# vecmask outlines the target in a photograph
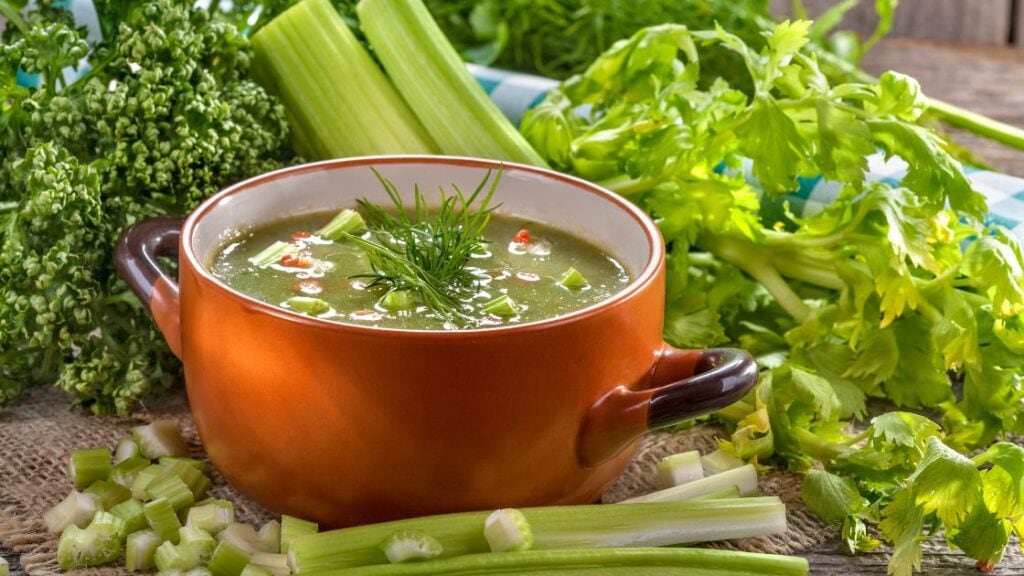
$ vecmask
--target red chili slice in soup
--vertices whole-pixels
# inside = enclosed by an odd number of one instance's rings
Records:
[[[302,240],[313,236],[309,233],[304,231],[295,231],[291,236],[293,240]]]
[[[307,256],[287,254],[280,258],[279,263],[280,264],[287,267],[300,268],[308,268],[312,267],[312,262]]]
[[[528,243],[532,242],[531,236],[529,230],[525,229],[521,229],[513,238],[514,242],[521,243]]]

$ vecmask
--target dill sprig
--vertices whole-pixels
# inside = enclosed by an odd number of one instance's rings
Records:
[[[414,204],[408,207],[395,185],[374,169],[374,173],[393,203],[393,211],[365,199],[357,201],[371,234],[369,238],[349,236],[368,256],[373,273],[360,276],[370,279],[370,285],[385,285],[391,290],[407,290],[418,294],[426,306],[447,320],[461,322],[467,320],[460,301],[476,286],[477,278],[465,267],[473,254],[485,250],[483,234],[492,216],[491,200],[501,180],[502,170],[500,166],[493,178],[491,169],[468,196],[456,184],[452,185],[454,195],[439,187],[440,205],[432,209],[418,186],[414,185]]]

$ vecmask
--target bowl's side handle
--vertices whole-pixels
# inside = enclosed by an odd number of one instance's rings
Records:
[[[722,348],[702,350],[683,350],[665,344],[651,373],[647,386],[635,391],[622,385],[602,397],[592,406],[582,426],[578,447],[578,456],[581,464],[587,467],[597,465],[615,456],[642,434],[721,409],[737,401],[753,388],[758,378],[758,367],[749,353],[740,349]]]
[[[181,233],[182,220],[170,218],[150,218],[136,223],[122,233],[115,247],[115,263],[118,274],[140,300],[149,310],[173,353],[181,358],[181,347],[179,290],[177,281],[163,270],[159,261],[160,257],[177,257]]]

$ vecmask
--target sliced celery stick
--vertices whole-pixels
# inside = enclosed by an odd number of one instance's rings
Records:
[[[134,481],[136,477],[141,470],[150,466],[152,462],[148,459],[139,457],[133,457],[116,464],[110,474],[109,480],[131,490]]]
[[[297,538],[318,532],[318,524],[283,514],[281,521],[281,532],[280,553],[289,553],[291,542]]]
[[[595,505],[525,508],[520,510],[529,522],[534,538],[533,549],[584,548],[602,548],[628,546],[666,546],[776,534],[786,530],[785,506],[776,496],[735,499],[637,504]],[[417,530],[431,535],[443,545],[442,558],[490,551],[482,529],[488,512],[471,512],[418,518],[329,531],[296,539],[290,543],[290,563],[296,573],[387,563],[387,559],[377,545],[390,535],[400,530]]]
[[[258,535],[264,547],[268,552],[275,553],[280,553],[281,526],[278,521],[273,520],[265,523],[259,530]]]
[[[83,529],[73,524],[64,529],[58,544],[57,557],[59,566],[64,570],[98,566],[113,562],[121,556],[124,523],[118,518],[108,513],[100,511],[94,517],[88,526]]]
[[[148,523],[150,527],[165,540],[168,540],[175,544],[179,542],[179,530],[181,526],[180,522],[171,503],[165,499],[161,498],[148,503],[144,505],[144,512]]]
[[[569,575],[588,576],[807,576],[809,567],[806,559],[798,557],[696,548],[661,548],[639,547],[583,550],[568,549],[550,550],[533,550],[504,554],[473,554],[406,565],[382,565],[332,570],[319,573],[319,576],[395,576],[504,575],[523,574],[551,576]]]
[[[701,457],[702,465],[706,474],[711,475],[721,473],[745,465],[744,461],[720,449],[718,449]]]
[[[380,548],[384,553],[389,563],[402,563],[426,560],[440,556],[443,551],[442,545],[434,538],[423,532],[411,530],[404,530],[392,534],[380,544]]]
[[[256,530],[250,524],[236,523],[232,523],[219,533],[216,538],[220,541],[225,541],[229,542],[242,551],[250,555],[256,552],[265,552],[267,551]]]
[[[143,457],[153,459],[169,456],[188,456],[188,449],[179,427],[175,422],[168,420],[157,420],[147,425],[135,427],[132,431],[132,438],[138,446]]]
[[[500,316],[514,316],[519,313],[518,305],[507,295],[502,295],[482,305],[480,310],[484,312]]]
[[[657,477],[661,488],[667,488],[684,484],[704,477],[700,454],[696,451],[689,451],[664,457],[657,465]]]
[[[253,76],[266,88],[282,99],[288,112],[293,145],[301,156],[312,159],[403,153],[436,153],[440,151],[415,115],[380,68],[328,0],[308,0],[297,4],[277,17],[253,36],[252,45],[254,51]]]
[[[186,485],[193,494],[195,499],[202,498],[211,485],[210,479],[195,465],[190,462],[191,459],[169,459],[165,458],[161,460],[160,467],[169,473],[178,476]]]
[[[273,576],[270,571],[262,567],[256,566],[250,563],[251,564],[247,564],[241,573],[241,576]]]
[[[154,563],[156,567],[160,572],[164,572],[174,570],[185,571],[199,566],[200,560],[191,548],[173,544],[171,541],[165,541],[156,550],[154,556]]]
[[[100,499],[101,505],[104,510],[109,510],[113,507],[131,498],[131,492],[126,488],[116,483],[105,480],[99,480],[92,483],[83,493],[92,494]]]
[[[130,533],[125,544],[125,568],[130,571],[150,571],[154,566],[154,553],[164,540],[156,532],[149,530],[143,530]]]
[[[166,468],[159,465],[150,465],[136,472],[130,488],[133,498],[141,500],[150,500],[151,497],[147,487],[157,478],[167,474]]]
[[[212,555],[208,566],[213,576],[240,576],[245,567],[249,562],[251,554],[247,553],[228,541],[219,542]]]
[[[217,543],[216,539],[209,533],[194,526],[186,525],[179,529],[179,546],[190,549],[192,554],[198,557],[200,563],[206,563],[209,559]]]
[[[322,238],[334,241],[339,241],[345,237],[345,234],[350,234],[360,230],[364,230],[366,226],[364,219],[358,212],[352,209],[344,209],[338,214],[327,224],[316,232],[316,235]]]
[[[188,512],[186,524],[203,530],[213,535],[217,534],[234,522],[234,509],[230,502],[222,500],[216,500],[211,502],[193,507]]]
[[[380,300],[380,304],[385,308],[392,311],[408,310],[415,306],[415,301],[411,292],[407,290],[391,290],[384,295]]]
[[[82,489],[99,480],[107,480],[112,470],[111,452],[105,448],[92,449],[76,450],[70,453],[68,470],[69,476],[76,488]]]
[[[183,464],[195,469],[204,475],[209,473],[209,466],[207,463],[197,459],[186,457],[169,456],[158,459],[161,465],[169,465],[173,466],[179,464]]]
[[[318,298],[299,296],[295,296],[287,299],[284,303],[286,307],[297,312],[313,316],[325,313],[331,309],[330,304],[323,300]]]
[[[113,463],[115,466],[130,459],[140,457],[141,453],[137,444],[130,438],[123,438],[118,444],[115,450],[113,458]]]
[[[295,255],[299,253],[301,249],[297,245],[281,241],[276,241],[255,256],[248,259],[250,263],[261,268],[265,268],[278,262],[283,257],[287,255]]]
[[[467,69],[462,59],[437,25],[421,0],[362,0],[357,6],[360,27],[396,87],[444,154],[498,159],[543,166],[545,162],[508,120]]]
[[[684,484],[626,500],[622,503],[676,502],[694,498],[712,493],[730,487],[737,487],[742,496],[757,494],[758,490],[756,469],[751,464],[740,467]]]
[[[125,533],[131,533],[145,529],[148,525],[145,516],[143,503],[138,500],[133,499],[129,499],[118,504],[109,509],[110,513],[119,518],[125,523]]]
[[[169,474],[165,476],[157,478],[150,483],[146,488],[152,499],[166,499],[176,511],[181,510],[193,504],[194,500],[192,492],[182,479],[176,475]]]
[[[100,499],[95,494],[84,494],[73,490],[66,498],[44,514],[43,519],[49,531],[53,533],[61,533],[68,525],[74,525],[80,528],[85,528],[101,507]]]
[[[251,565],[261,568],[269,572],[275,576],[287,576],[290,572],[287,555],[274,553],[262,552],[257,552],[252,554],[249,561]]]
[[[738,487],[734,486],[730,486],[730,487],[695,498],[692,500],[707,500],[720,499],[739,498],[741,495]]]
[[[521,511],[514,509],[499,509],[491,513],[487,518],[484,525],[484,536],[492,552],[522,551],[530,549],[533,544],[533,535],[528,521]]]
[[[558,283],[565,287],[572,289],[579,289],[585,287],[588,283],[585,277],[573,267],[571,267],[564,273]]]

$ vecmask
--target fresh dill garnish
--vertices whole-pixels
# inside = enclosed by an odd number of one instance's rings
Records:
[[[463,313],[461,300],[472,293],[479,279],[465,268],[473,254],[485,251],[483,234],[492,216],[491,200],[501,180],[502,170],[500,166],[493,178],[490,169],[471,194],[466,194],[456,185],[452,184],[453,194],[440,187],[440,205],[432,209],[418,185],[414,185],[414,204],[410,207],[406,205],[395,185],[374,169],[374,173],[392,201],[393,208],[389,209],[364,199],[357,201],[370,233],[369,237],[349,235],[349,239],[358,245],[368,257],[373,273],[359,276],[370,280],[369,285],[384,285],[391,291],[406,290],[418,294],[425,305],[447,320],[462,323],[469,318]]]

